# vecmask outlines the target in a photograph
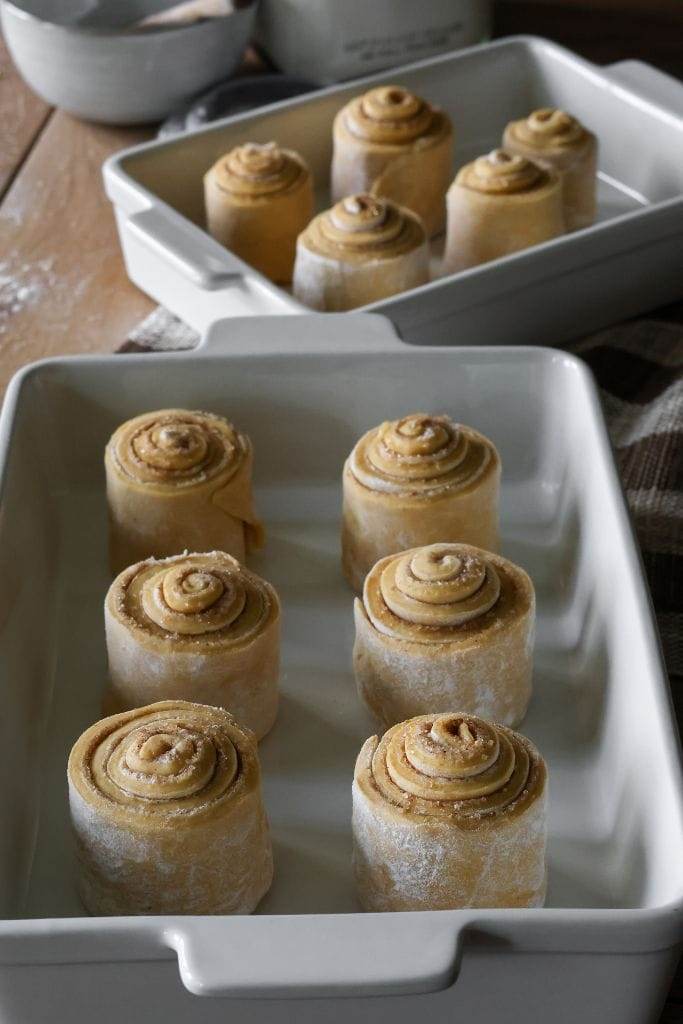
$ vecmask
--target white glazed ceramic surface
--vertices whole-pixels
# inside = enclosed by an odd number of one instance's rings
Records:
[[[55,23],[62,8],[66,19],[80,8],[76,0],[62,0],[57,4],[50,4],[45,0],[32,0],[19,6],[7,0],[0,0],[0,20],[5,40],[18,69],[31,87],[48,102],[80,117],[100,122],[133,124],[159,120],[216,81],[227,76],[237,67],[252,31],[256,8],[254,3],[227,16],[187,26],[140,32],[111,32],[80,28]]]
[[[368,74],[374,71],[480,42],[490,35],[492,19],[492,0],[432,0],[418,4],[411,0],[347,0],[340,4],[337,0],[261,0],[257,22],[257,40],[279,69],[292,74],[300,74],[302,67],[316,81],[333,82]]]
[[[391,81],[406,86],[446,109],[456,124],[455,168],[499,144],[505,123],[541,106],[556,105],[570,110],[596,132],[600,141],[599,215],[597,225],[365,307],[388,315],[408,341],[431,344],[556,344],[682,296],[681,241],[683,234],[683,85],[637,61],[602,69],[545,40],[519,37],[439,57],[215,123],[179,138],[148,144],[119,155],[105,165],[105,186],[114,204],[129,275],[136,284],[201,332],[219,317],[304,311],[290,295],[270,284],[212,239],[204,229],[202,176],[222,154],[240,142],[275,140],[304,154],[318,183],[317,207],[329,206],[328,183],[334,115],[350,98],[375,83]],[[439,273],[438,244],[433,269]]]
[[[214,1024],[232,1019],[254,1024],[341,1024],[351,1019],[401,1024],[423,1017],[437,1024],[470,1019],[486,1024],[517,1024],[521,1020],[575,1024],[579,996],[582,1024],[643,1024],[663,997],[680,941],[683,888],[681,793],[676,740],[650,609],[593,384],[577,359],[541,349],[417,349],[400,343],[384,318],[348,315],[225,320],[197,353],[60,359],[27,368],[11,384],[0,425],[0,653],[2,697],[0,764],[0,1017],[15,1024],[94,1019],[103,1024],[143,1020],[148,1024]],[[254,439],[256,503],[268,530],[267,547],[249,564],[276,585],[283,601],[282,706],[276,726],[260,747],[276,864],[274,887],[253,918],[84,919],[75,894],[65,783],[67,750],[82,730],[98,716],[106,668],[101,604],[108,584],[102,446],[117,423],[146,409],[176,405],[204,408],[228,415]],[[423,408],[448,413],[491,436],[502,452],[502,551],[530,571],[538,594],[535,695],[522,728],[546,755],[551,769],[549,895],[545,910],[359,915],[350,865],[351,778],[356,753],[373,728],[356,696],[351,667],[352,596],[340,573],[341,464],[358,435],[381,420]]]

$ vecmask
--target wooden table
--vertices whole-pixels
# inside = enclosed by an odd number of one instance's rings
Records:
[[[131,327],[155,307],[151,300],[129,282],[122,261],[111,207],[102,189],[101,164],[109,154],[153,135],[150,129],[111,128],[86,124],[48,106],[31,92],[16,72],[0,38],[0,136],[4,142],[0,157],[0,396],[12,374],[26,362],[50,355],[114,350],[123,341]]]

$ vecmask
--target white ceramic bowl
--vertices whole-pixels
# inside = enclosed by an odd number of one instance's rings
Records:
[[[238,65],[253,28],[256,3],[237,8],[228,16],[176,28],[168,28],[137,33],[80,28],[58,22],[67,18],[62,12],[74,4],[64,0],[20,0],[20,4],[1,0],[0,18],[6,43],[19,70],[32,89],[49,102],[85,119],[109,123],[144,123],[161,119],[213,83],[230,74]]]

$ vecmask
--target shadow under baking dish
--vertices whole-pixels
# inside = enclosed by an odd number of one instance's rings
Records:
[[[97,717],[106,672],[102,604],[107,584],[103,445],[118,422],[144,410],[174,405],[224,412],[252,437],[256,454],[256,501],[268,529],[268,546],[249,564],[276,585],[284,606],[282,706],[274,731],[261,744],[265,796],[275,844],[276,882],[259,910],[268,913],[356,912],[350,863],[350,789],[355,755],[373,727],[357,701],[351,669],[352,598],[338,567],[341,464],[359,434],[378,422],[421,408],[449,413],[489,435],[501,449],[504,471],[502,503],[503,551],[531,572],[538,594],[535,695],[522,730],[538,744],[551,766],[549,907],[646,907],[660,905],[679,891],[681,866],[669,862],[679,828],[675,773],[667,747],[656,661],[622,513],[587,378],[572,358],[545,350],[407,349],[394,354],[320,352],[303,355],[187,355],[53,361],[27,372],[18,393],[0,508],[0,658],[3,713],[0,722],[0,917],[80,917],[69,829],[65,769],[69,749],[80,732]]]

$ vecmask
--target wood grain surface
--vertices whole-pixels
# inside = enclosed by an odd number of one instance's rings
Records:
[[[24,83],[15,68],[3,40],[0,35],[0,141],[0,198],[3,196],[38,134],[49,116],[50,110],[49,106],[35,95]]]
[[[17,368],[35,359],[58,354],[109,351],[118,346],[132,326],[153,308],[153,303],[129,282],[121,258],[112,210],[102,188],[101,164],[109,154],[150,136],[150,131],[97,126],[78,121],[61,112],[52,112],[0,204],[0,394]]]

